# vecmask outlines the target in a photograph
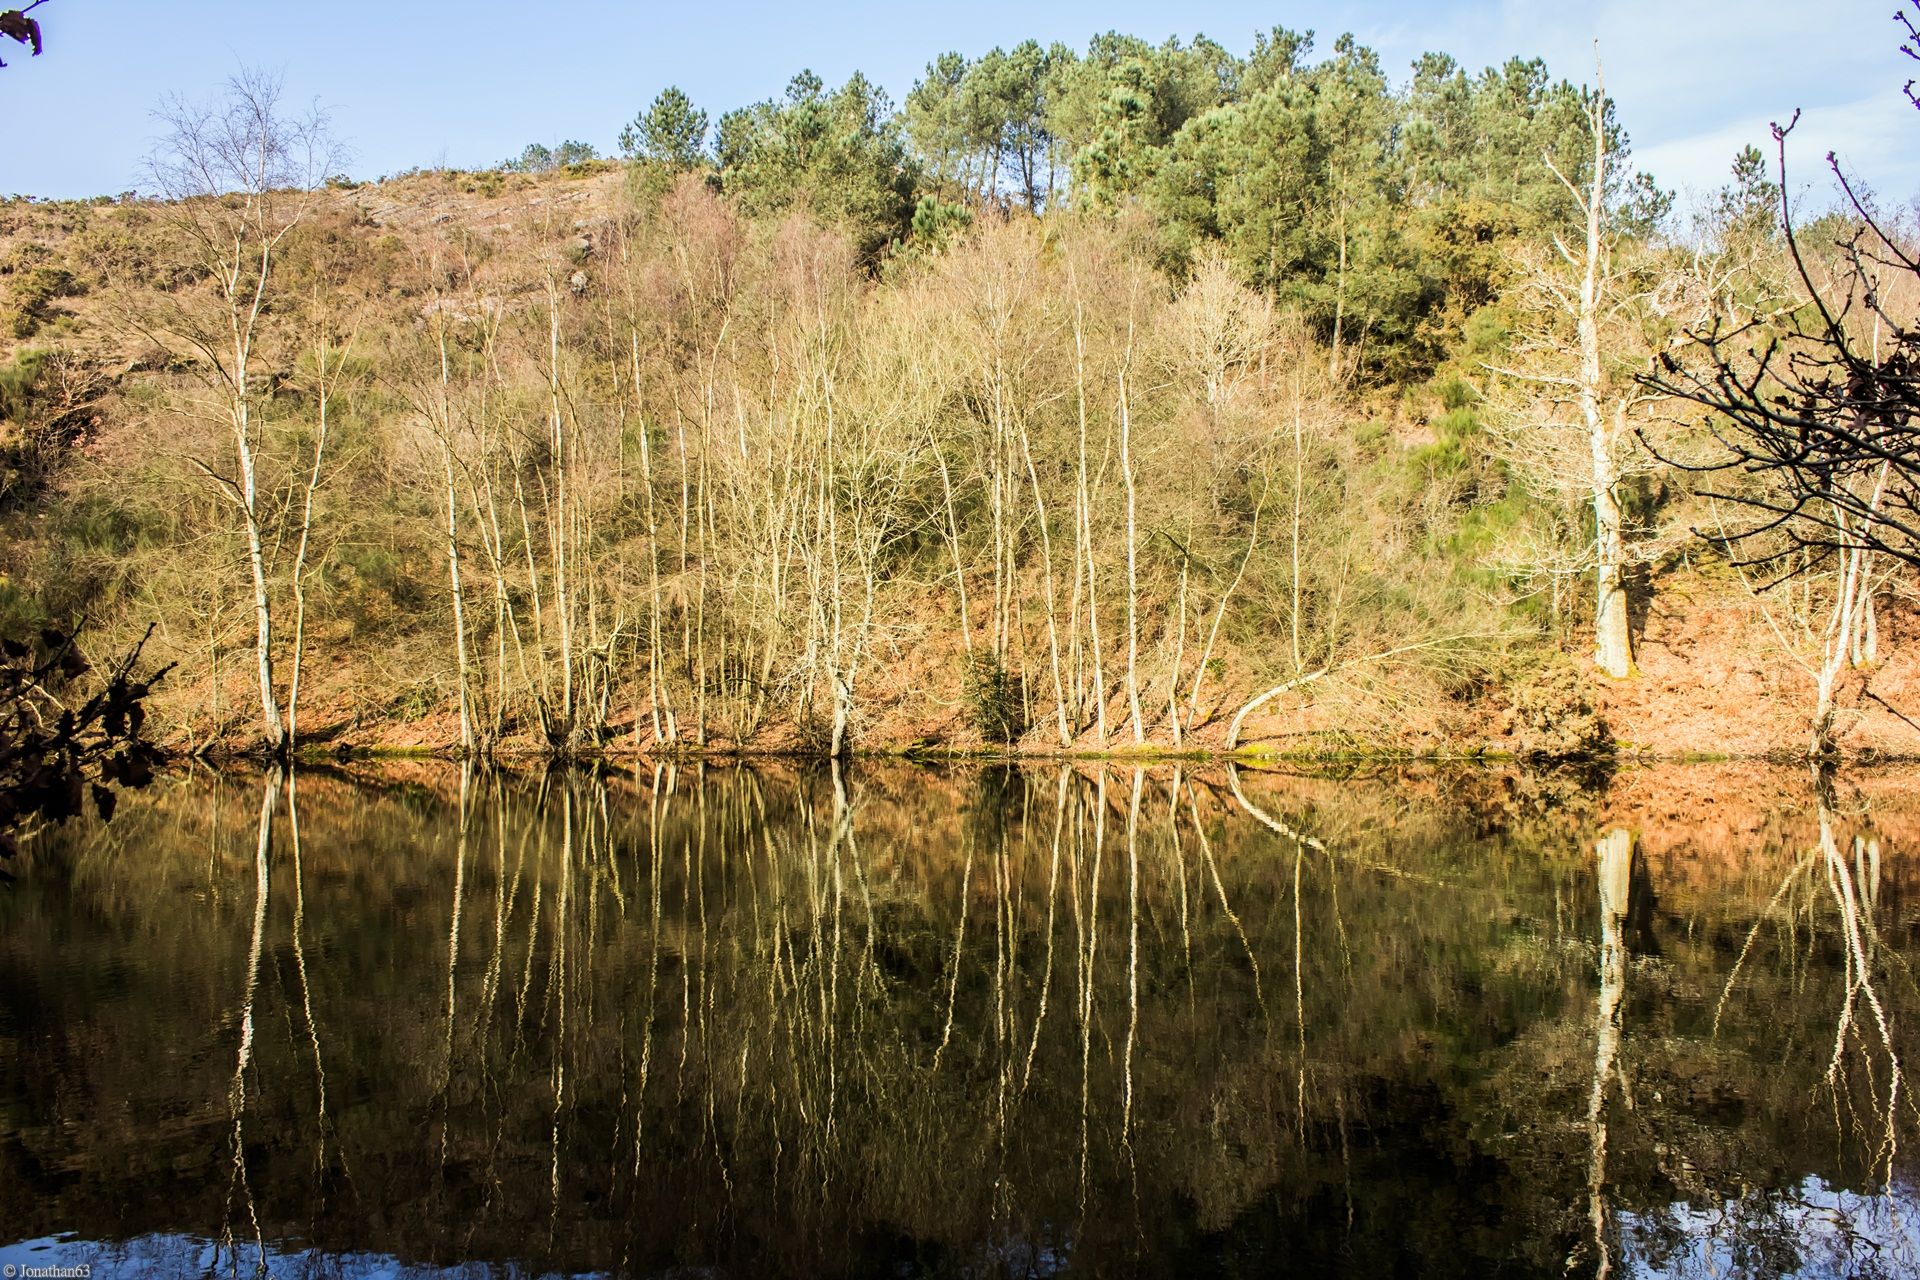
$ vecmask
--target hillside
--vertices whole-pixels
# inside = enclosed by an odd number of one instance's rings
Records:
[[[1243,702],[1274,685],[1294,685],[1245,719],[1240,744],[1291,752],[1578,753],[1604,743],[1658,755],[1799,753],[1807,740],[1818,582],[1763,595],[1688,529],[1701,515],[1672,476],[1657,480],[1629,584],[1637,675],[1612,681],[1593,670],[1590,572],[1523,560],[1572,515],[1525,481],[1494,423],[1499,391],[1458,356],[1413,381],[1341,368],[1324,335],[1205,256],[1169,275],[1149,231],[1124,220],[1008,212],[870,261],[848,238],[802,214],[748,217],[696,174],[661,191],[620,165],[589,164],[545,175],[429,173],[311,193],[277,255],[244,381],[278,695],[291,704],[298,633],[297,735],[309,749],[551,750],[914,749],[1127,750],[1144,747],[1219,750]],[[0,205],[0,266],[14,335],[0,340],[6,535],[0,602],[8,632],[84,617],[95,651],[122,649],[153,624],[147,659],[175,665],[157,698],[167,740],[180,750],[243,749],[260,738],[258,631],[221,333],[227,310],[192,236],[241,201]],[[1846,752],[1920,755],[1920,681],[1905,579],[1884,569],[1874,588],[1876,645],[1841,681],[1837,741]]]

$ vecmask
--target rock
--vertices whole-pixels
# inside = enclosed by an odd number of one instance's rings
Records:
[[[587,289],[589,282],[589,276],[583,271],[576,271],[569,278],[568,284],[571,291],[576,295],[583,294]]]

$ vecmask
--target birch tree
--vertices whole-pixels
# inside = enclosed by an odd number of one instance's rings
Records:
[[[1547,153],[1541,161],[1564,185],[1581,220],[1551,236],[1551,249],[1524,258],[1512,296],[1519,314],[1512,363],[1487,365],[1496,378],[1497,436],[1508,460],[1546,498],[1577,496],[1590,515],[1591,533],[1574,561],[1593,576],[1594,664],[1611,678],[1624,679],[1635,673],[1624,576],[1629,559],[1621,489],[1631,473],[1656,464],[1637,444],[1636,432],[1662,394],[1635,381],[1650,366],[1645,324],[1655,288],[1647,279],[1651,257],[1623,241],[1618,219],[1608,101],[1600,81],[1585,97],[1588,151],[1583,170]]]
[[[168,133],[149,162],[149,177],[166,202],[161,208],[188,248],[194,269],[211,285],[211,300],[194,288],[175,292],[158,312],[135,320],[155,336],[185,341],[196,357],[194,367],[212,397],[199,408],[226,421],[232,447],[230,458],[189,457],[189,462],[226,500],[245,534],[255,628],[255,658],[264,746],[271,755],[286,755],[292,735],[275,680],[276,641],[269,544],[275,505],[262,491],[262,452],[270,447],[259,403],[264,391],[258,366],[283,248],[321,199],[315,187],[339,155],[318,110],[295,116],[282,111],[282,84],[263,73],[247,71],[230,80],[224,99],[203,105],[171,98],[158,113]]]

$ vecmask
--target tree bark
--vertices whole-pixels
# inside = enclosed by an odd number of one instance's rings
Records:
[[[1627,603],[1622,577],[1624,554],[1621,512],[1617,494],[1619,475],[1611,424],[1600,406],[1602,372],[1599,331],[1601,262],[1605,253],[1606,141],[1603,100],[1598,89],[1589,113],[1594,151],[1592,180],[1585,198],[1586,249],[1577,320],[1580,365],[1578,394],[1590,445],[1592,501],[1595,523],[1596,604],[1595,664],[1610,677],[1623,680],[1634,673]]]

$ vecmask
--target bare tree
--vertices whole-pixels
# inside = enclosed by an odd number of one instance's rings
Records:
[[[1920,258],[1877,220],[1830,154],[1827,159],[1858,220],[1836,248],[1840,264],[1831,283],[1818,280],[1787,196],[1786,141],[1799,117],[1774,128],[1780,193],[1779,220],[1804,302],[1796,317],[1773,313],[1721,321],[1692,334],[1698,356],[1690,361],[1671,354],[1643,380],[1646,385],[1691,401],[1709,411],[1702,422],[1725,452],[1690,467],[1725,477],[1713,494],[1744,509],[1753,520],[1733,534],[1735,541],[1780,530],[1821,558],[1860,547],[1920,566],[1920,331],[1911,315],[1891,305],[1893,276],[1920,283]]]
[[[348,371],[355,335],[352,331],[338,339],[323,283],[316,286],[311,338],[315,368],[307,388],[316,405],[310,464],[301,485],[299,522],[291,578],[294,614],[291,647],[291,669],[286,698],[286,739],[290,748],[297,735],[297,711],[304,657],[308,608],[307,580],[316,514],[316,497],[326,476],[328,442],[333,428],[332,406]]]
[[[1548,156],[1542,160],[1566,188],[1582,218],[1581,238],[1554,236],[1553,255],[1526,266],[1518,292],[1532,321],[1518,337],[1516,365],[1491,368],[1507,385],[1504,439],[1510,456],[1540,489],[1582,490],[1593,520],[1592,538],[1583,555],[1595,578],[1594,659],[1599,669],[1617,680],[1632,675],[1634,667],[1623,573],[1627,558],[1620,488],[1634,442],[1634,419],[1656,395],[1619,369],[1622,353],[1609,339],[1634,288],[1621,270],[1619,238],[1608,202],[1608,135],[1603,82],[1597,80],[1585,103],[1591,153],[1586,173],[1576,181]]]
[[[1702,531],[1733,548],[1740,571],[1762,566],[1770,579],[1761,589],[1792,580],[1804,589],[1785,608],[1801,625],[1773,628],[1815,680],[1809,751],[1818,756],[1834,751],[1838,679],[1845,668],[1869,660],[1878,640],[1873,603],[1878,559],[1920,567],[1920,330],[1912,297],[1920,282],[1920,253],[1878,217],[1830,152],[1826,159],[1851,214],[1838,239],[1828,245],[1806,244],[1789,198],[1787,144],[1799,111],[1784,125],[1774,125],[1777,221],[1797,297],[1778,307],[1719,315],[1692,330],[1689,351],[1668,353],[1640,382],[1653,391],[1686,399],[1706,411],[1700,424],[1716,448],[1676,462],[1708,477],[1706,495],[1745,514],[1744,523]],[[1911,38],[1914,25],[1904,9],[1893,16]],[[1918,41],[1901,47],[1910,58],[1920,59]],[[1817,583],[1825,604],[1813,604]]]
[[[257,405],[263,393],[256,365],[281,252],[289,236],[309,217],[320,197],[316,187],[340,156],[318,109],[299,116],[282,112],[282,83],[261,72],[243,71],[229,82],[224,98],[205,104],[170,98],[157,114],[169,131],[148,164],[150,180],[165,202],[160,208],[189,247],[194,267],[213,286],[211,307],[191,288],[169,296],[160,314],[137,319],[156,337],[185,341],[198,358],[194,367],[215,397],[208,411],[226,420],[233,449],[231,459],[189,459],[227,500],[244,528],[255,618],[255,653],[265,746],[269,753],[284,756],[292,743],[274,677],[275,638],[267,530],[273,510],[260,491],[264,426]]]

